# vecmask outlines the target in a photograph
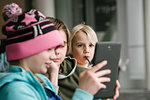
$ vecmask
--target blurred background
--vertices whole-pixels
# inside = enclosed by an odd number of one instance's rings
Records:
[[[120,66],[119,79],[121,86],[120,92],[120,96],[118,100],[150,100],[150,38],[150,0],[0,0],[0,12],[2,12],[3,6],[12,2],[16,3],[25,11],[35,8],[37,9],[47,16],[55,17],[60,19],[64,21],[70,29],[76,25],[80,23],[84,23],[89,25],[96,31],[99,41],[109,41],[120,42],[122,45],[121,55],[119,65]],[[2,16],[0,16],[0,30],[4,22]],[[0,31],[0,39],[6,38]]]

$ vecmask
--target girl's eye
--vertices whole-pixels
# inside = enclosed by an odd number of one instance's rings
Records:
[[[91,44],[90,43],[89,47],[93,47],[95,45]]]
[[[84,45],[80,44],[76,46],[81,47]]]

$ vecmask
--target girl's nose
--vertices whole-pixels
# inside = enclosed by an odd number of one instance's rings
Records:
[[[59,47],[55,49],[55,54],[58,55],[60,51],[60,48]]]

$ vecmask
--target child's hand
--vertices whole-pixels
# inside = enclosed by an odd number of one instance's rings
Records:
[[[48,69],[48,73],[54,73],[59,71],[59,67],[55,64],[57,63],[54,63],[52,60],[49,65],[51,67]]]
[[[120,84],[118,80],[116,80],[116,83],[115,94],[113,98],[113,100],[116,100],[119,96],[119,94]]]
[[[106,82],[110,82],[110,78],[106,77],[103,77],[103,76],[111,73],[112,72],[108,69],[103,70],[99,71],[99,69],[100,69],[107,64],[107,61],[104,61],[96,65],[90,69],[88,69],[82,72],[79,77],[79,88],[88,92],[93,95],[97,93],[97,91],[103,88],[106,88],[106,86],[102,83]]]
[[[119,96],[119,94],[120,84],[118,80],[116,80],[116,83],[115,94],[113,98],[113,100],[116,100]],[[111,100],[109,98],[105,100]]]
[[[49,65],[50,67],[47,72],[48,73],[48,77],[52,83],[53,85],[57,86],[58,84],[58,76],[59,68],[52,60],[51,63]]]

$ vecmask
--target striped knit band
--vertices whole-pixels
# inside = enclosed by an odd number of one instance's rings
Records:
[[[35,37],[40,35],[45,34],[50,31],[56,30],[52,23],[48,20],[44,20],[44,21],[39,22],[34,25],[35,26],[30,27],[30,25],[27,29],[27,27],[23,29],[17,31],[11,32],[7,35],[7,45],[15,43],[21,42],[35,38]]]

